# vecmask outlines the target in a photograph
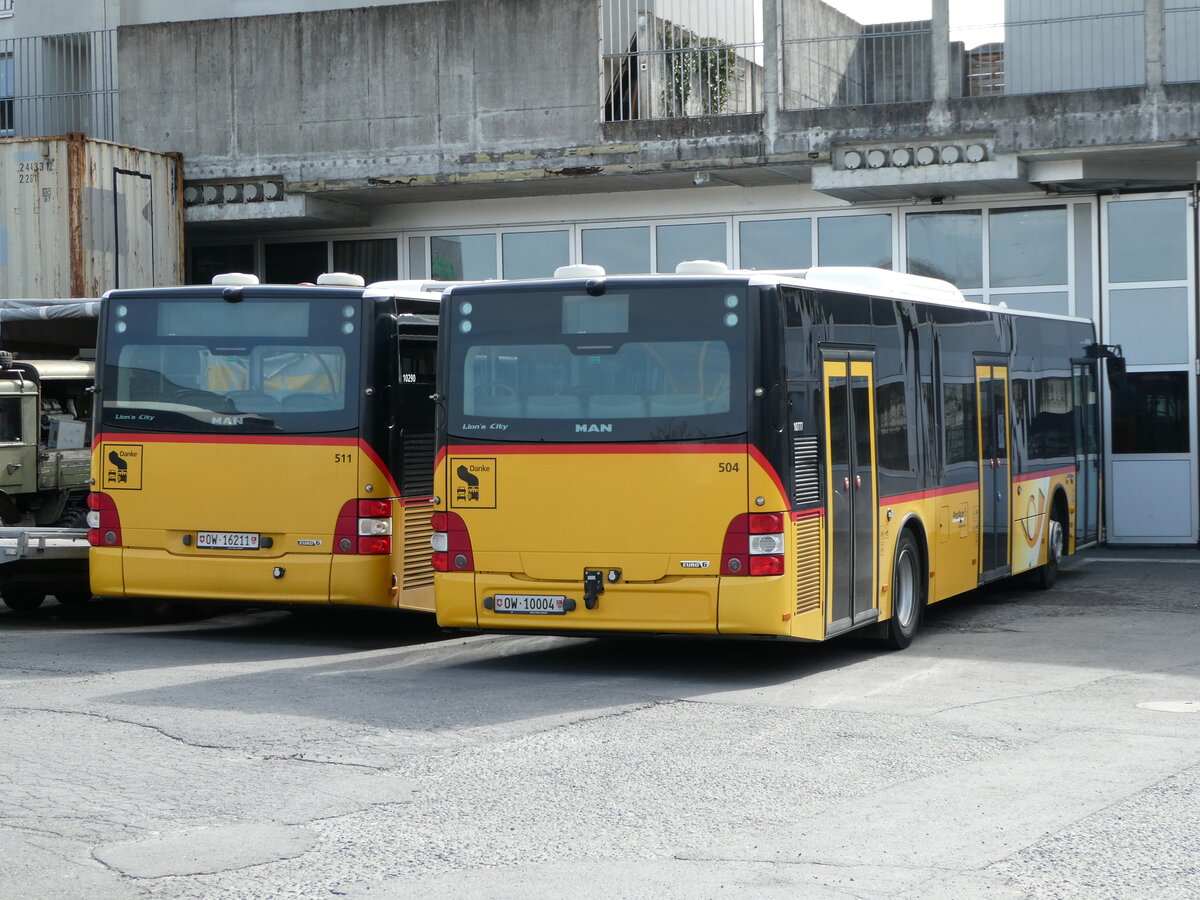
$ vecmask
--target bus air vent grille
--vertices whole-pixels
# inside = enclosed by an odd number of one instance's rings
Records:
[[[811,612],[820,609],[822,577],[821,552],[821,526],[822,520],[820,516],[812,516],[799,520],[796,524],[797,553],[796,557],[797,591],[796,614]]]
[[[433,532],[431,520],[433,512],[433,505],[420,504],[404,507],[404,552],[403,585],[404,590],[433,585],[434,575],[431,562],[432,549],[430,542]]]
[[[401,492],[404,497],[425,497],[433,494],[434,463],[435,457],[435,442],[432,434],[406,434],[403,439],[402,446],[403,455]]]
[[[794,490],[793,505],[798,506],[816,504],[820,499],[820,491],[818,457],[818,442],[816,437],[806,437],[796,436],[794,440],[793,447],[794,469]]]

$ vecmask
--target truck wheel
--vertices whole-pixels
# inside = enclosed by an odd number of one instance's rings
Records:
[[[80,507],[68,507],[55,524],[57,527],[68,528],[87,528],[87,509]]]
[[[3,595],[3,601],[8,608],[16,612],[31,612],[40,607],[46,598],[45,594],[29,588],[5,588]]]

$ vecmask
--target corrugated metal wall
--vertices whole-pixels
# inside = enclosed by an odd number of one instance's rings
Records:
[[[180,193],[181,160],[179,155],[155,153],[72,135],[58,137],[0,140],[0,297],[95,297],[112,288],[179,284],[182,279],[182,200]]]

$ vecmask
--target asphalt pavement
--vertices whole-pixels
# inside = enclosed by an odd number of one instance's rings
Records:
[[[882,652],[851,636],[821,645],[668,638],[587,639],[445,634],[428,617],[340,611],[198,610],[167,616],[106,599],[71,608],[50,602],[31,616],[0,613],[0,898],[642,897],[969,898],[1192,898],[1200,896],[1200,553],[1194,549],[1087,550],[1047,593],[1015,582],[992,586],[928,609],[919,637],[905,652]]]

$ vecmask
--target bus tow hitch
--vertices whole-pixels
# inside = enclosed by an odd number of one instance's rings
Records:
[[[597,607],[600,594],[604,593],[604,573],[600,570],[584,569],[584,601],[587,609],[592,610]]]

